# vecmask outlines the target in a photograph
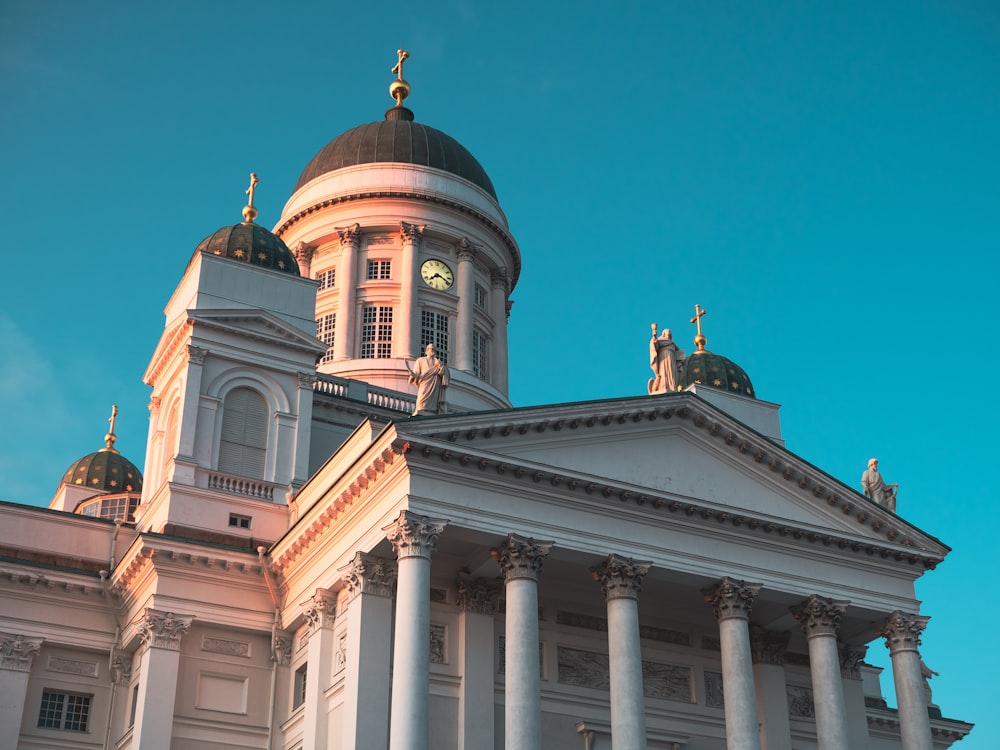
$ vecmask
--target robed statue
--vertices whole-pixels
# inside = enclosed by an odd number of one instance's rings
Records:
[[[444,407],[444,397],[449,379],[448,369],[435,354],[433,344],[428,344],[425,350],[425,356],[419,358],[411,365],[406,363],[409,373],[408,383],[417,387],[416,405],[412,415],[442,414]]]
[[[648,381],[648,393],[651,395],[677,391],[679,382],[678,373],[678,362],[684,355],[673,340],[670,329],[665,329],[658,337],[657,333],[658,327],[654,322],[651,326],[652,335],[649,346],[650,366],[655,376]]]
[[[868,469],[862,474],[861,482],[865,496],[872,500],[878,505],[887,508],[890,512],[896,513],[896,503],[899,483],[887,484],[878,470],[878,458],[871,458],[868,462]]]

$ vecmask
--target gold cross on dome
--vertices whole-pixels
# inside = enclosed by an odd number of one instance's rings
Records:
[[[255,187],[260,183],[255,173],[250,173],[250,185],[246,192],[248,196],[248,206],[253,207],[254,203],[254,199]]]
[[[399,80],[403,80],[403,63],[409,56],[408,51],[401,49],[397,50],[398,60],[397,64],[392,68],[391,72],[397,74]]]
[[[704,350],[707,340],[703,334],[702,330],[701,319],[706,313],[707,311],[700,308],[700,304],[695,304],[695,316],[690,319],[690,322],[697,325],[697,334],[694,340],[695,343],[699,352]]]

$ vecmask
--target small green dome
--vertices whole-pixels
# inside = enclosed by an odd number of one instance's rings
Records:
[[[695,351],[686,361],[680,380],[682,388],[692,385],[703,385],[732,393],[755,398],[755,393],[749,377],[741,367],[727,358],[708,351]]]
[[[90,454],[78,460],[69,467],[61,482],[76,485],[85,486],[97,492],[128,493],[140,493],[142,489],[142,475],[134,465],[114,449],[105,448]]]
[[[265,228],[252,222],[245,222],[221,228],[205,239],[196,247],[194,257],[203,252],[298,276],[300,272],[294,256],[282,240]]]

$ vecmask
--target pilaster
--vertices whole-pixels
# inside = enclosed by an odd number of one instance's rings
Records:
[[[868,645],[856,645],[841,643],[839,648],[841,672],[848,729],[848,742],[852,750],[867,750],[869,737],[867,730],[867,711],[864,698],[864,688],[860,668],[868,649]]]
[[[341,257],[337,270],[339,292],[336,323],[336,331],[334,347],[334,359],[341,360],[355,356],[355,330],[356,326],[355,313],[356,290],[358,282],[357,261],[357,246],[360,236],[360,225],[356,223],[350,226],[336,228],[341,248]]]
[[[179,668],[181,643],[195,617],[150,609],[145,610],[137,629],[142,650],[133,733],[133,745],[148,750],[170,750]]]
[[[458,582],[457,604],[460,609],[458,646],[462,675],[459,696],[458,750],[477,750],[494,747],[494,669],[493,664],[495,615],[500,594],[498,587],[493,582],[483,579]]]
[[[506,396],[509,388],[508,371],[508,328],[507,324],[508,316],[507,296],[508,292],[508,278],[506,269],[495,269],[491,274],[490,315],[494,324],[494,348],[493,352],[492,383],[498,390]]]
[[[342,615],[348,621],[342,644],[345,675],[341,746],[347,748],[385,748],[388,742],[390,653],[392,621],[392,598],[397,575],[395,564],[390,561],[358,551],[351,562],[340,570],[344,587],[348,593]]]
[[[32,638],[17,634],[0,632],[0,750],[17,750],[25,703],[28,683],[34,658],[39,652],[44,640],[40,638]]]
[[[307,664],[304,703],[303,747],[328,748],[328,707],[325,693],[331,683],[334,647],[334,635],[333,630],[336,614],[336,595],[326,589],[317,589],[312,597],[301,603],[300,608],[308,627]]]
[[[750,625],[750,646],[752,659],[760,738],[762,750],[791,750],[791,733],[787,700],[787,688],[784,665],[786,651],[790,638],[790,632],[774,632]]]

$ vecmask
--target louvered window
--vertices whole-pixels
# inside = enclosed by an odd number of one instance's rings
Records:
[[[248,388],[236,388],[227,395],[224,402],[218,469],[222,472],[251,478],[264,479],[264,473],[267,437],[267,408],[264,399],[256,392]]]

